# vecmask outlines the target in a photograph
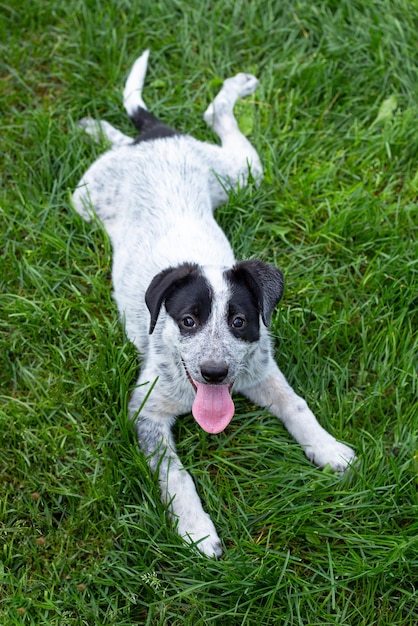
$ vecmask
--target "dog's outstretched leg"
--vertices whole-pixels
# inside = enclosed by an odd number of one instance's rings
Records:
[[[133,141],[132,137],[127,136],[107,122],[93,119],[94,118],[84,117],[77,124],[98,143],[104,138],[111,143],[112,148],[117,148],[126,145],[131,145]]]
[[[175,420],[166,409],[160,393],[148,397],[145,405],[137,417],[136,413],[144,401],[144,385],[138,385],[132,395],[129,405],[130,415],[135,419],[139,443],[151,469],[158,475],[162,499],[168,506],[170,515],[177,526],[177,532],[187,543],[193,543],[204,554],[210,557],[219,557],[222,552],[221,543],[214,526],[208,514],[204,511],[191,476],[184,468],[176,452],[171,428]],[[140,380],[144,380],[148,376],[141,375]]]
[[[244,394],[254,402],[268,409],[271,413],[279,418],[289,432],[302,447],[307,457],[313,462],[320,467],[330,466],[333,471],[342,472],[355,460],[355,452],[346,445],[338,441],[320,425],[305,401],[294,392],[275,363],[269,370],[270,374],[262,381],[253,387],[243,390]]]
[[[232,140],[243,137],[238,128],[238,124],[233,113],[233,109],[235,104],[238,99],[249,95],[257,89],[258,83],[258,79],[250,74],[240,73],[235,76],[225,80],[221,89],[213,101],[208,107],[203,116],[205,121],[216,133],[220,137],[223,146]]]

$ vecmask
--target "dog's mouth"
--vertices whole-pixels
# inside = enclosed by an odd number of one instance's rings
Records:
[[[227,385],[219,384],[211,384],[201,383],[192,378],[183,360],[183,365],[189,380],[196,392],[196,396],[192,406],[192,413],[195,419],[202,429],[211,434],[217,434],[223,431],[228,425],[232,419],[235,409],[231,396],[232,384]]]

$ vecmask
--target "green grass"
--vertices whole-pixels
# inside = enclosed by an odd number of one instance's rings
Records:
[[[417,56],[418,4],[410,0],[271,1],[85,0],[12,0],[0,8],[2,155],[0,274],[0,541],[1,555],[0,622],[3,626],[248,625],[414,626],[418,623],[417,380],[418,75]],[[152,50],[145,100],[168,122],[203,139],[214,139],[200,118],[223,77],[241,70],[255,72],[261,80],[257,94],[237,107],[240,122],[261,153],[266,170],[263,186],[238,192],[217,215],[240,257],[257,256],[277,264],[286,272],[286,294],[272,322],[280,365],[295,389],[306,398],[323,425],[358,450],[360,464],[343,478],[314,468],[272,415],[238,399],[236,416],[226,432],[214,438],[199,430],[190,415],[176,425],[180,456],[195,478],[199,492],[224,542],[225,552],[220,561],[208,560],[183,545],[174,531],[127,422],[126,406],[137,372],[137,356],[123,334],[111,296],[109,244],[99,225],[87,225],[71,210],[69,197],[82,173],[102,150],[84,139],[75,124],[84,114],[102,117],[131,133],[121,107],[121,91],[130,63],[147,46]]]

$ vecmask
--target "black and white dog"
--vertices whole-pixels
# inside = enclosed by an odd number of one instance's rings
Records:
[[[227,427],[234,413],[231,391],[240,393],[277,416],[303,448],[308,458],[321,467],[329,464],[334,471],[343,471],[354,458],[354,452],[329,434],[320,426],[304,400],[295,394],[273,360],[271,342],[267,329],[273,310],[282,296],[283,278],[280,270],[259,260],[236,261],[228,241],[213,217],[214,210],[227,200],[227,190],[245,184],[250,170],[253,177],[262,178],[262,168],[256,151],[239,130],[232,111],[236,100],[255,92],[258,82],[254,76],[242,73],[226,80],[219,93],[204,114],[204,119],[220,138],[221,146],[201,142],[172,130],[147,111],[141,95],[148,59],[148,50],[136,61],[128,77],[124,91],[124,107],[141,135],[134,141],[106,123],[84,118],[81,123],[87,132],[98,139],[104,135],[113,146],[86,171],[73,197],[75,208],[87,220],[95,213],[102,222],[112,242],[114,296],[129,337],[141,354],[143,362],[138,382],[130,401],[130,413],[136,424],[139,441],[152,469],[158,472],[162,496],[176,522],[179,534],[208,556],[220,556],[222,549],[214,524],[203,509],[191,476],[184,469],[176,453],[171,429],[177,417],[190,411],[200,426],[209,433],[219,433]]]

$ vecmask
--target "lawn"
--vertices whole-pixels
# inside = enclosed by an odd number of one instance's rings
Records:
[[[0,6],[1,77],[0,332],[0,622],[3,626],[274,625],[416,626],[418,622],[418,405],[417,401],[418,257],[418,3],[414,0],[236,0],[108,0],[18,0]],[[88,225],[71,209],[70,194],[85,169],[103,149],[82,136],[76,121],[86,115],[105,119],[135,136],[121,106],[121,89],[132,61],[148,46],[152,51],[144,99],[166,122],[201,139],[215,140],[201,116],[224,78],[241,70],[256,73],[261,82],[255,96],[237,103],[239,123],[261,153],[266,175],[262,185],[239,191],[217,214],[239,258],[259,257],[283,268],[287,291],[272,320],[278,362],[293,387],[305,397],[323,425],[358,451],[358,464],[343,477],[313,467],[275,418],[238,397],[236,416],[224,434],[207,436],[188,415],[175,426],[179,452],[223,541],[224,555],[216,562],[183,545],[171,523],[127,419],[126,406],[137,375],[138,360],[121,327],[111,293],[109,241],[98,223]]]

